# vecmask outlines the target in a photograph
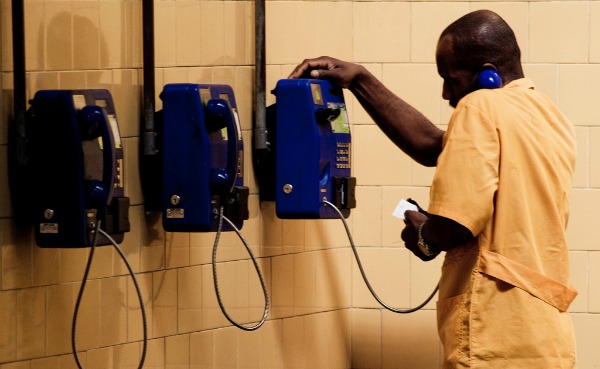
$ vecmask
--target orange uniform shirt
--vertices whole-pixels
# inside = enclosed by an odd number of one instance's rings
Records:
[[[549,98],[535,90],[531,81],[525,78],[511,82],[501,89],[476,91],[461,99],[449,123],[431,188],[429,212],[451,219],[468,228],[477,237],[473,243],[449,251],[443,264],[438,303],[438,328],[444,348],[444,368],[489,368],[532,369],[573,368],[575,364],[575,343],[571,320],[566,310],[577,293],[568,283],[569,253],[566,237],[570,192],[576,152],[574,128]]]

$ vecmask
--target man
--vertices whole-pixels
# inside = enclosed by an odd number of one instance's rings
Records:
[[[575,348],[573,328],[567,309],[577,292],[568,284],[568,249],[565,232],[569,213],[568,200],[575,160],[575,139],[572,125],[546,96],[536,91],[531,81],[524,77],[520,60],[520,51],[513,32],[503,19],[491,11],[482,10],[467,14],[447,27],[439,38],[436,53],[438,71],[443,80],[443,97],[455,108],[446,133],[440,130],[421,114],[382,85],[364,67],[326,57],[304,61],[290,74],[291,79],[306,76],[326,79],[350,89],[385,134],[406,153],[423,165],[437,166],[430,192],[429,212],[406,212],[406,227],[401,234],[407,248],[427,262],[445,250],[437,309],[439,334],[444,347],[444,368],[498,368],[523,369],[575,368]],[[484,70],[502,79],[496,89],[482,89],[477,79]]]

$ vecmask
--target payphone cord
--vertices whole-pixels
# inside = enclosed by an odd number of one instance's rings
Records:
[[[138,369],[142,369],[145,361],[148,340],[147,333],[147,322],[145,308],[140,287],[134,272],[133,271],[131,266],[123,252],[118,245],[116,241],[100,228],[100,221],[98,221],[95,228],[93,230],[93,238],[86,268],[75,306],[72,325],[72,351],[78,368],[83,369],[77,353],[76,342],[76,329],[78,312],[80,307],[82,298],[90,270],[97,242],[97,237],[100,233],[110,241],[124,262],[129,272],[136,290],[140,305],[143,327],[143,347]]]
[[[257,329],[263,325],[267,317],[269,309],[269,301],[268,294],[265,282],[255,257],[248,244],[238,228],[223,214],[223,208],[221,205],[219,212],[219,221],[217,231],[215,238],[212,256],[212,264],[214,287],[219,306],[226,319],[235,326],[246,331],[252,331]],[[252,326],[243,325],[235,321],[227,312],[222,302],[219,290],[217,275],[216,261],[217,257],[217,250],[221,232],[222,232],[223,220],[225,220],[234,230],[242,242],[248,253],[253,263],[262,287],[265,300],[264,312],[262,317],[259,322]]]
[[[424,302],[415,307],[406,309],[400,309],[389,306],[376,294],[368,279],[364,270],[350,231],[346,221],[340,210],[332,203],[324,199],[323,202],[335,210],[338,214],[344,226],[350,242],[351,247],[361,274],[364,281],[367,287],[373,296],[383,307],[392,312],[402,314],[412,313],[419,310],[429,303],[439,289],[439,283],[437,284],[432,293],[428,296]]]

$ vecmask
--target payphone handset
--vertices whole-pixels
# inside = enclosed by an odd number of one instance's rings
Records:
[[[118,242],[122,241],[124,232],[129,230],[128,212],[129,200],[124,195],[123,168],[123,151],[112,98],[108,90],[43,90],[37,92],[30,102],[26,123],[28,142],[28,169],[29,175],[32,219],[35,226],[36,242],[40,247],[88,247],[91,243],[90,233],[99,219],[103,230]],[[110,243],[104,237],[98,236],[97,245],[106,245]]]
[[[231,219],[238,228],[242,228],[243,220],[248,219],[247,203],[249,191],[244,185],[243,170],[243,141],[234,94],[230,86],[224,85],[182,84],[166,84],[160,96],[163,102],[162,119],[163,177],[162,203],[163,213],[163,228],[168,231],[201,232],[217,230],[219,209],[224,207],[224,215]],[[225,225],[223,230],[232,230],[231,226]]]
[[[275,191],[276,213],[279,218],[313,219],[326,218],[338,218],[338,214],[330,207],[325,205],[325,201],[331,202],[340,209],[344,217],[349,217],[350,209],[356,207],[355,194],[356,179],[351,176],[351,141],[350,128],[342,89],[325,80],[303,79],[283,79],[278,82],[274,91],[276,98],[276,137],[275,144],[276,170]]]

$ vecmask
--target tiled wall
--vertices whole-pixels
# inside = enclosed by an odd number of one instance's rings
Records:
[[[435,368],[440,360],[433,302],[420,312],[403,316],[381,309],[362,281],[340,221],[277,220],[272,203],[260,203],[251,165],[250,143],[246,145],[246,173],[251,191],[250,218],[242,228],[267,280],[271,306],[268,322],[256,332],[244,332],[230,326],[218,309],[212,283],[210,260],[214,234],[164,233],[158,214],[144,212],[138,169],[139,128],[141,105],[141,1],[78,1],[30,0],[25,2],[28,98],[42,88],[108,88],[113,94],[124,143],[127,193],[133,205],[130,211],[131,227],[122,246],[140,280],[148,315],[149,340],[146,368],[176,369],[233,368]],[[393,90],[442,127],[452,111],[441,98],[441,84],[434,62],[435,41],[443,27],[472,9],[489,8],[499,12],[513,27],[521,46],[526,74],[571,118],[577,129],[578,156],[568,234],[571,248],[572,282],[581,291],[571,308],[578,339],[579,369],[600,367],[600,353],[596,348],[600,332],[600,222],[595,210],[600,201],[600,51],[600,1],[454,1],[333,1],[267,1],[267,90],[303,59],[324,54],[364,64]],[[15,226],[8,188],[7,157],[8,125],[12,111],[12,70],[10,0],[0,0],[0,251],[0,369],[76,368],[70,349],[71,320],[89,250],[40,249],[33,244],[31,232]],[[389,215],[399,198],[413,197],[426,206],[433,169],[417,166],[388,141],[349,93],[347,97],[353,136],[353,174],[358,178],[357,206],[348,220],[366,271],[381,299],[396,307],[406,308],[421,303],[437,283],[441,260],[423,264],[405,250],[399,236],[403,224]],[[155,1],[157,106],[162,85],[173,82],[226,83],[234,87],[246,142],[251,143],[254,42],[254,3],[249,1],[176,1]],[[141,354],[142,327],[135,290],[115,250],[100,247],[95,258],[78,321],[78,345],[85,368],[136,368]],[[259,319],[264,301],[258,280],[240,241],[232,234],[225,234],[219,249],[219,272],[223,299],[233,317],[246,323]]]

